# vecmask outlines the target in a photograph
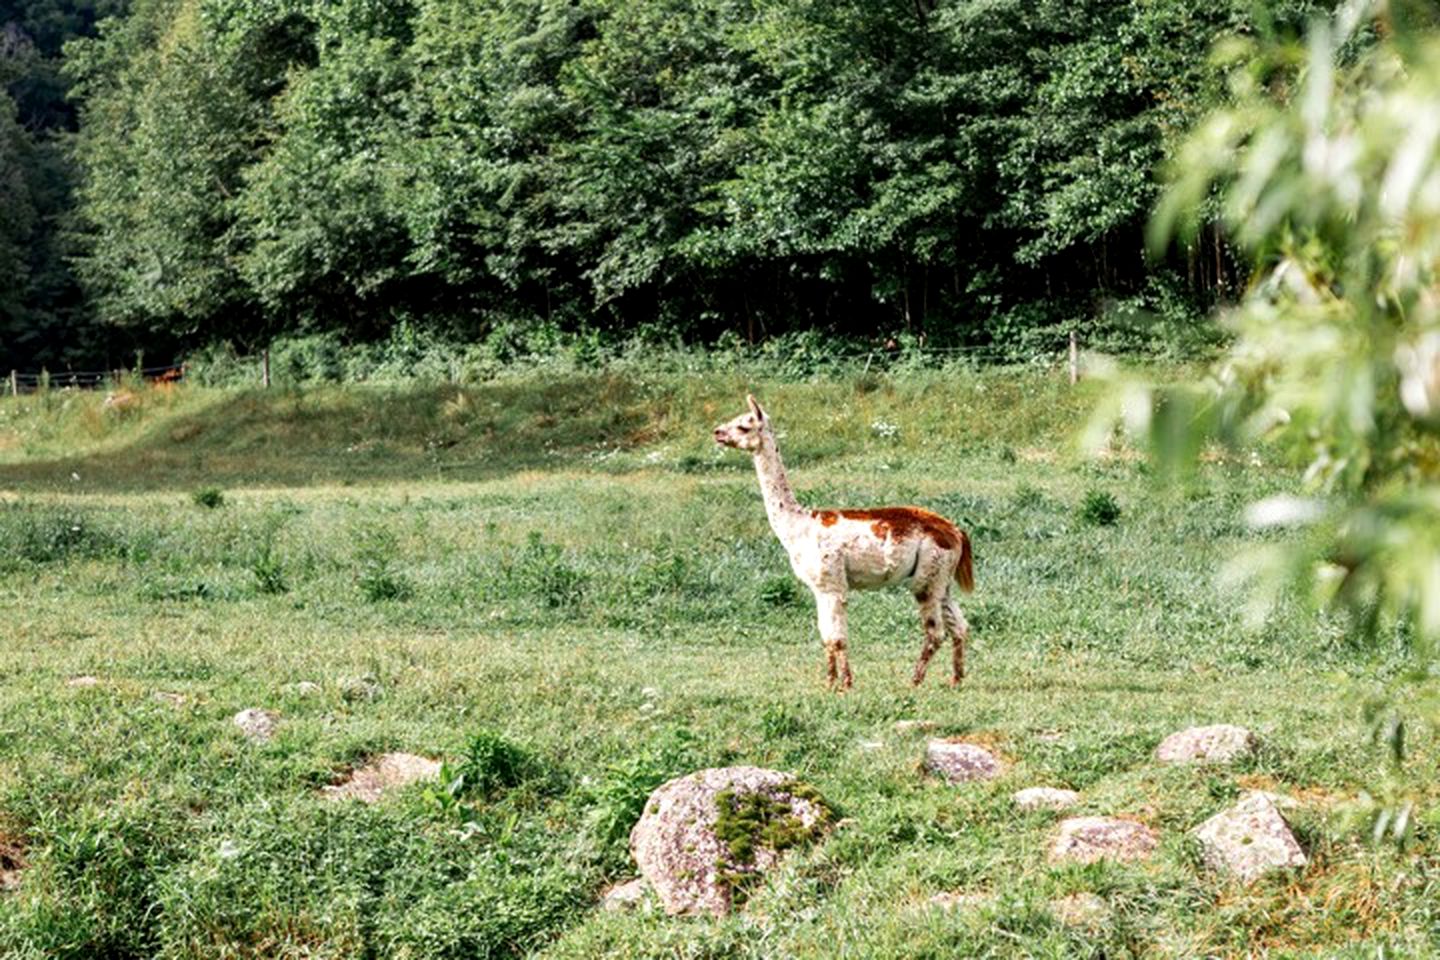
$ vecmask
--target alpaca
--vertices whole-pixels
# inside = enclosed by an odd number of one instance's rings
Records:
[[[769,418],[753,396],[746,396],[750,411],[714,429],[716,443],[752,453],[770,525],[787,552],[794,572],[815,594],[819,629],[826,649],[828,686],[844,691],[854,683],[847,656],[847,594],[850,589],[877,589],[907,581],[919,606],[925,638],[911,681],[915,685],[922,683],[930,660],[948,631],[953,643],[951,687],[959,684],[964,676],[964,647],[970,629],[950,590],[954,581],[967,593],[973,589],[971,545],[966,534],[946,518],[916,507],[893,507],[863,510],[809,510],[798,504],[786,476]]]

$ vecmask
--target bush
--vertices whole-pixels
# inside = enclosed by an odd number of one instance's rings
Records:
[[[1093,489],[1087,492],[1078,510],[1078,516],[1081,522],[1095,526],[1112,526],[1116,524],[1121,514],[1121,509],[1118,503],[1109,492]]]
[[[518,556],[509,568],[509,576],[521,591],[540,601],[543,606],[553,609],[575,606],[584,598],[586,575],[566,560],[563,549],[559,545],[546,543],[539,532],[532,531]]]
[[[198,489],[192,494],[192,499],[195,504],[207,509],[214,509],[224,505],[224,494],[219,488],[211,486]]]
[[[358,568],[356,582],[365,598],[371,602],[402,601],[410,599],[414,591],[412,584],[395,566],[394,557],[398,548],[398,539],[394,533],[384,528],[372,528],[361,533],[355,555]]]

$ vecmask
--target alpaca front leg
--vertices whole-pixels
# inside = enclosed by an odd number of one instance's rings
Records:
[[[842,692],[852,686],[853,678],[848,662],[846,650],[847,632],[847,596],[843,593],[822,592],[817,589],[816,594],[818,625],[827,655],[827,685],[833,689],[837,688]]]
[[[924,632],[923,646],[912,677],[912,685],[917,686],[923,682],[930,660],[943,641],[941,605],[937,600],[929,599],[921,602],[920,609]]]

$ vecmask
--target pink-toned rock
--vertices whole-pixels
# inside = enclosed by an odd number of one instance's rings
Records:
[[[653,793],[631,835],[630,849],[642,874],[656,892],[667,913],[709,913],[722,916],[733,907],[735,889],[775,866],[783,853],[757,842],[740,845],[739,856],[734,838],[721,838],[716,831],[722,793],[731,802],[759,794],[775,816],[784,816],[791,832],[816,837],[830,826],[830,810],[788,774],[756,767],[739,766],[702,770],[662,785]]]
[[[1092,863],[1100,860],[1133,861],[1147,858],[1158,845],[1158,837],[1149,827],[1133,821],[1108,817],[1079,817],[1062,820],[1050,851],[1050,859],[1054,862],[1067,861],[1083,863]]]
[[[97,686],[100,682],[97,677],[88,675],[74,677],[67,680],[65,686],[72,688],[91,688]]]
[[[1080,794],[1073,790],[1045,787],[1033,787],[1020,790],[1013,795],[1012,800],[1019,809],[1030,811],[1037,810],[1063,810],[1075,805],[1080,799]]]
[[[1205,863],[1213,869],[1233,874],[1246,884],[1269,872],[1306,866],[1308,860],[1272,799],[1263,792],[1254,792],[1242,799],[1237,805],[1210,818],[1195,831]]]
[[[437,779],[441,764],[437,761],[409,753],[394,752],[381,755],[365,765],[355,769],[341,782],[323,787],[321,792],[329,799],[354,799],[366,803],[375,803],[388,791],[419,781]]]
[[[952,740],[931,740],[927,745],[925,767],[952,783],[959,783],[992,779],[1000,774],[1002,767],[1000,760],[988,750],[976,744]]]
[[[1189,762],[1222,763],[1230,762],[1253,753],[1256,747],[1256,740],[1252,732],[1243,727],[1227,724],[1188,728],[1166,737],[1156,750],[1156,759],[1165,763],[1184,763]]]

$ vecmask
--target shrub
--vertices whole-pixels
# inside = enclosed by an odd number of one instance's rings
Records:
[[[192,499],[195,504],[207,509],[214,509],[223,505],[225,501],[224,494],[218,487],[208,486],[196,490],[192,495]]]
[[[1084,523],[1095,526],[1112,526],[1116,524],[1121,514],[1121,508],[1115,499],[1109,492],[1093,489],[1087,492],[1078,510],[1078,517]]]
[[[501,793],[538,777],[542,772],[541,764],[531,754],[494,731],[482,730],[472,736],[458,762],[442,764],[438,784],[427,791],[427,797],[444,812],[464,822],[473,821],[479,816],[475,804],[466,801],[493,800]]]
[[[588,836],[599,847],[601,854],[619,862],[629,856],[625,844],[651,793],[664,782],[687,773],[698,765],[695,748],[696,738],[688,729],[678,728],[606,768],[605,774],[588,792],[588,799],[592,806],[588,818]]]
[[[793,577],[784,575],[778,575],[767,578],[761,585],[759,591],[759,597],[766,604],[778,607],[798,605],[801,599],[798,587]]]
[[[356,582],[365,598],[371,602],[400,601],[408,600],[414,593],[413,584],[395,567],[394,557],[398,547],[398,539],[394,533],[384,528],[373,528],[362,532],[355,556],[358,569]]]
[[[522,591],[540,601],[543,606],[551,609],[576,606],[583,598],[586,578],[584,573],[566,560],[562,546],[545,542],[539,531],[532,531],[514,563],[509,567],[509,575]]]

